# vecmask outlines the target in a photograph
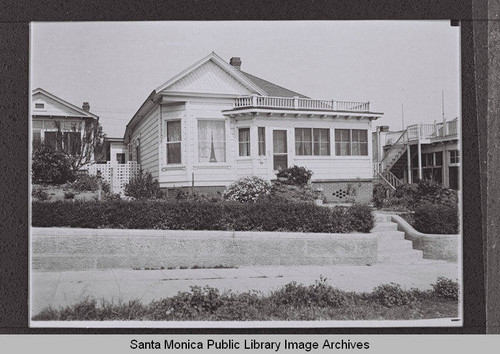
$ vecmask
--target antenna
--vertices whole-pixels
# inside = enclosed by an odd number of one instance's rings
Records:
[[[444,106],[444,90],[442,90],[442,118],[443,122],[445,121]]]
[[[405,127],[404,120],[404,106],[403,102],[401,106],[402,108],[402,112],[401,110],[402,118],[402,130],[404,130],[404,125]]]

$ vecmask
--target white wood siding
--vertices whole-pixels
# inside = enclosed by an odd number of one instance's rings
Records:
[[[132,134],[131,141],[139,139],[140,143],[140,164],[142,169],[151,173],[154,178],[158,179],[159,177],[159,121],[159,106],[157,106],[151,110],[141,122],[135,128]]]
[[[68,116],[81,117],[83,114],[75,110],[49,98],[41,94],[37,94],[33,96],[32,103],[32,115],[55,116]],[[44,109],[36,109],[35,106],[36,103],[44,103]]]

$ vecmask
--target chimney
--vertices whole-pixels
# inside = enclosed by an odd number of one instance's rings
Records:
[[[241,66],[242,62],[240,58],[238,57],[232,57],[230,60],[230,65],[234,66],[236,69],[241,70]]]
[[[85,111],[89,112],[90,108],[89,102],[83,102],[82,109]]]
[[[389,130],[389,126],[380,126],[380,131],[383,132],[388,132]]]

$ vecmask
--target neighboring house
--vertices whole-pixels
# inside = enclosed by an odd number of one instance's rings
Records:
[[[81,108],[74,105],[40,88],[38,88],[32,91],[32,104],[31,108],[32,116],[32,133],[33,147],[42,143],[52,148],[57,151],[64,151],[71,155],[76,154],[80,147],[81,142],[87,129],[98,123],[99,117],[89,111],[90,107],[89,102],[84,102]]]
[[[390,132],[386,126],[378,127],[372,136],[373,146],[373,160],[375,168],[375,175],[390,185],[393,189],[402,183],[410,183],[420,179],[432,179],[447,187],[459,190],[460,182],[460,154],[458,117],[454,120],[431,124],[418,124],[409,126],[404,131]]]
[[[269,180],[275,179],[278,170],[294,165],[303,166],[313,171],[312,184],[324,190],[327,200],[369,202],[372,196],[373,167],[372,162],[372,145],[369,139],[372,132],[372,120],[380,118],[383,114],[370,111],[370,102],[361,102],[312,99],[249,74],[241,70],[241,59],[232,57],[229,64],[215,54],[211,53],[152,92],[127,125],[123,141],[126,145],[128,154],[124,161],[135,161],[145,170],[150,171],[159,182],[161,188],[169,190],[194,186],[198,190],[209,192],[220,191],[240,177],[253,175]]]

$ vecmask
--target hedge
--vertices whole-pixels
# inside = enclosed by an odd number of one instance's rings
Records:
[[[137,229],[208,230],[261,231],[275,231],[329,233],[369,232],[373,226],[373,216],[370,208],[365,205],[357,205],[353,207],[341,207],[327,208],[308,203],[262,202],[249,204],[234,202],[224,202],[218,203],[183,201],[116,201],[32,202],[32,226],[37,227],[117,228]]]
[[[423,204],[417,208],[413,216],[414,218],[414,225],[415,229],[423,233],[436,234],[457,234],[459,231],[459,217],[457,205],[433,204]]]

